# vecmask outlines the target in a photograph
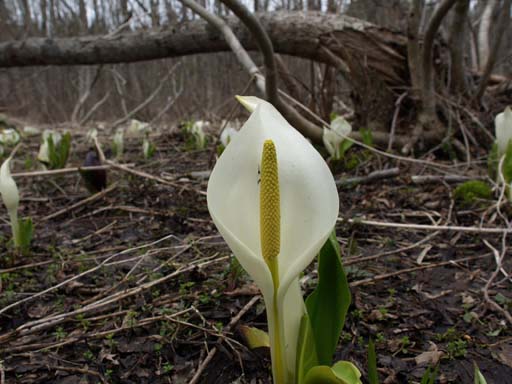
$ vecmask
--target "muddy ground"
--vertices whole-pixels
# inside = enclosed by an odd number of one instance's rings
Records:
[[[10,230],[3,206],[1,210],[1,234],[0,353],[2,383],[189,383],[196,374],[196,383],[270,383],[269,350],[248,350],[238,330],[239,324],[265,328],[264,306],[255,287],[236,262],[211,221],[206,205],[204,173],[214,161],[214,143],[205,150],[188,150],[181,133],[162,133],[153,138],[158,150],[153,158],[144,161],[138,139],[127,140],[123,164],[129,164],[129,170],[109,169],[109,189],[91,199],[77,172],[48,177],[17,177],[22,197],[21,216],[31,216],[36,226],[32,252],[28,255],[14,255],[9,249]],[[439,361],[439,383],[473,383],[473,364],[477,363],[489,383],[512,384],[512,331],[504,315],[486,303],[482,290],[496,268],[495,253],[506,252],[504,271],[512,271],[509,241],[500,234],[431,228],[435,225],[471,227],[502,228],[506,225],[492,200],[465,205],[453,200],[453,185],[440,180],[426,184],[415,184],[411,176],[453,174],[485,175],[485,164],[474,162],[467,170],[464,163],[449,161],[442,152],[428,155],[428,160],[451,168],[393,159],[360,149],[351,149],[345,162],[335,166],[335,179],[367,175],[374,171],[399,167],[398,175],[355,185],[340,184],[340,220],[336,227],[352,289],[353,298],[336,357],[353,361],[366,376],[366,346],[370,336],[376,341],[380,383],[419,383],[426,367]],[[488,290],[489,298],[508,311],[512,308],[511,279],[499,273]],[[38,137],[24,142],[13,163],[13,173],[36,169]],[[80,165],[88,148],[84,135],[75,135],[69,165]],[[313,263],[302,278],[304,291],[311,291],[317,279]],[[421,228],[381,227],[382,222],[427,225]],[[509,203],[502,203],[499,212],[510,217],[512,210]],[[100,133],[100,141],[106,143],[110,139]]]

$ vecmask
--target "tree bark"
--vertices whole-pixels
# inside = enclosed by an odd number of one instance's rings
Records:
[[[465,48],[465,41],[467,26],[467,18],[469,7],[469,0],[459,0],[454,8],[455,13],[452,22],[450,36],[451,71],[451,89],[457,93],[462,93],[467,92],[467,86],[465,78],[464,58]]]
[[[421,50],[419,38],[420,30],[420,25],[424,4],[424,0],[413,0],[410,5],[407,28],[408,42],[408,62],[410,73],[413,97],[416,99],[420,99],[421,85],[421,72],[422,74],[421,65]]]

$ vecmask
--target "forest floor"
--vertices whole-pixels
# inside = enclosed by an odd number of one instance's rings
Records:
[[[237,264],[209,217],[205,195],[208,169],[215,158],[214,144],[201,151],[188,151],[180,133],[159,135],[155,157],[144,161],[139,140],[127,140],[123,161],[130,169],[109,169],[109,188],[91,199],[77,172],[50,177],[18,177],[17,182],[22,195],[21,216],[31,216],[36,226],[31,255],[14,257],[9,248],[10,229],[2,206],[0,255],[0,383],[189,383],[197,373],[196,383],[270,383],[269,350],[248,350],[237,328],[242,324],[265,329],[266,317],[258,289]],[[477,363],[489,383],[512,384],[512,329],[502,313],[491,309],[482,292],[496,268],[495,255],[507,251],[503,270],[512,271],[510,241],[498,232],[477,231],[477,227],[502,228],[506,225],[492,200],[467,206],[453,200],[453,185],[440,181],[417,185],[410,176],[453,174],[485,175],[485,164],[473,165],[466,171],[464,164],[428,157],[451,169],[393,159],[353,147],[345,163],[335,171],[335,179],[367,175],[371,172],[399,167],[398,175],[355,185],[339,185],[341,220],[335,226],[352,290],[352,302],[335,359],[350,359],[366,374],[366,347],[370,336],[376,341],[380,383],[419,383],[427,367],[439,361],[439,383],[473,383],[473,364]],[[499,273],[488,290],[489,298],[503,308],[512,309],[512,281]],[[34,169],[39,138],[24,141],[12,165],[13,173]],[[84,135],[74,137],[69,164],[80,165],[88,148]],[[317,279],[314,262],[302,277],[303,290],[310,293]],[[424,224],[402,228],[380,226],[384,223]],[[470,227],[475,231],[451,230],[435,225]],[[509,202],[500,206],[500,213],[512,215]],[[100,134],[100,143],[109,140]]]

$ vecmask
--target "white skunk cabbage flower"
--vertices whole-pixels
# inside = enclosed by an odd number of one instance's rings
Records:
[[[25,126],[23,129],[23,134],[28,137],[33,136],[39,135],[41,133],[39,128],[31,126]]]
[[[122,156],[124,149],[124,131],[122,128],[118,128],[115,133],[113,137],[113,142],[115,155],[118,159]]]
[[[45,163],[50,163],[49,154],[48,140],[51,136],[55,147],[59,144],[63,136],[58,132],[50,130],[44,130],[42,136],[42,142],[40,146],[37,158],[40,162]]]
[[[127,131],[128,136],[137,137],[141,136],[147,133],[149,133],[150,129],[150,125],[146,122],[142,122],[135,119],[131,119]]]
[[[19,134],[15,129],[9,128],[8,129],[4,129],[0,131],[0,143],[7,146],[12,146],[18,143],[20,139],[20,135]]]
[[[143,154],[145,158],[149,158],[150,147],[150,143],[148,139],[149,138],[144,138],[143,141]]]
[[[94,140],[97,139],[98,133],[97,129],[96,128],[92,128],[87,132],[86,137],[86,141],[94,143]]]
[[[343,141],[349,136],[352,130],[351,124],[347,122],[345,118],[338,116],[332,121],[330,125],[330,129],[324,128],[322,137],[324,145],[330,155],[334,159],[340,159],[340,146]]]
[[[195,122],[190,129],[190,133],[195,137],[197,148],[204,148],[206,145],[206,136],[204,130],[204,128],[209,126],[209,122],[203,121],[200,120]]]
[[[209,180],[207,192],[208,208],[215,225],[240,263],[258,285],[264,297],[268,322],[274,378],[275,383],[295,383],[296,351],[301,318],[306,311],[298,280],[299,275],[315,257],[327,239],[335,224],[339,208],[338,194],[332,174],[322,157],[306,139],[288,123],[272,105],[255,97],[239,97],[243,105],[254,111],[216,163]]]
[[[222,132],[220,136],[220,140],[223,146],[225,147],[232,141],[234,137],[238,132],[233,126],[228,123]]]
[[[498,155],[500,159],[506,152],[509,141],[512,139],[512,110],[510,106],[507,106],[502,113],[499,113],[495,118],[495,128],[496,138],[498,149]]]
[[[18,226],[18,210],[20,198],[18,189],[16,184],[10,173],[10,163],[11,157],[8,157],[3,163],[0,168],[0,193],[3,201],[8,211],[12,230],[13,237],[15,240],[15,244],[18,244],[18,232],[19,234]]]

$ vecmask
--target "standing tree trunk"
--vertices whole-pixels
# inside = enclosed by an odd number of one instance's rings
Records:
[[[490,48],[489,47],[489,39],[493,16],[493,12],[497,4],[497,0],[487,0],[487,3],[482,14],[479,28],[478,37],[478,45],[479,67],[482,70],[488,60]]]
[[[455,10],[454,16],[452,20],[450,35],[451,74],[451,90],[459,94],[467,92],[467,87],[464,68],[465,40],[467,28],[467,16],[469,8],[469,0],[458,0],[454,10]]]

